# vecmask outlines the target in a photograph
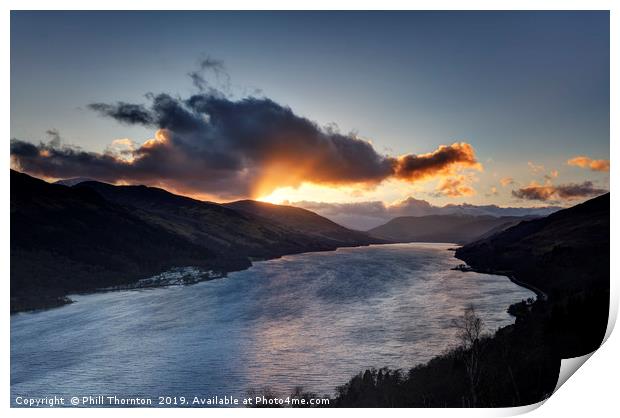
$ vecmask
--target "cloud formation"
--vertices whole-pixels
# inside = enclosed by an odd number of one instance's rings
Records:
[[[230,77],[225,68],[223,61],[215,59],[210,57],[206,57],[200,61],[197,70],[189,72],[188,75],[192,81],[193,85],[201,92],[209,91],[212,94],[220,95],[220,93],[217,88],[209,86],[206,76],[206,72],[212,72],[215,76],[220,88],[226,91],[230,91]]]
[[[543,185],[533,182],[528,186],[512,191],[512,195],[517,198],[529,200],[548,201],[571,200],[597,196],[607,192],[607,190],[595,187],[591,181],[586,181],[582,183],[571,183],[559,185],[553,185],[549,183]]]
[[[115,104],[95,103],[89,104],[87,107],[92,110],[97,112],[104,116],[110,117],[121,123],[129,125],[140,125],[149,126],[154,123],[151,113],[142,105],[131,104],[123,102],[116,102]]]
[[[551,170],[549,173],[544,175],[544,177],[545,179],[550,181],[551,180],[558,177],[559,173],[559,171],[557,170]]]
[[[544,165],[540,164],[537,164],[530,161],[527,162],[527,163],[531,173],[534,174],[538,174],[544,171],[545,169]]]
[[[54,146],[60,146],[62,139],[58,130],[53,128],[54,129],[47,129],[46,133],[50,139],[50,143]]]
[[[36,145],[16,139],[11,141],[12,164],[17,168],[35,175],[57,178],[85,176],[108,182],[142,183],[166,188],[179,193],[224,199],[266,196],[278,187],[299,187],[303,182],[335,186],[346,185],[375,186],[389,178],[412,182],[435,178],[442,178],[442,190],[449,196],[471,193],[460,174],[463,169],[481,170],[472,145],[463,142],[440,146],[430,153],[395,157],[379,154],[370,143],[352,134],[342,134],[332,129],[321,128],[311,121],[294,113],[291,109],[266,98],[249,97],[234,100],[208,90],[183,99],[164,94],[148,95],[149,105],[122,102],[89,104],[89,108],[122,124],[152,127],[156,132],[154,137],[139,145],[128,140],[116,141],[102,153],[89,152],[53,141]],[[202,69],[219,69],[218,62],[206,61],[201,64]]]
[[[460,143],[455,143],[449,146],[443,145],[439,146],[438,149],[430,153],[417,155],[412,154],[399,157],[395,168],[395,176],[400,179],[413,181],[436,176],[437,174],[452,175],[455,173],[455,168],[469,168],[478,170],[482,170],[482,165],[477,161],[473,147],[467,143],[462,142]]]
[[[437,187],[437,191],[439,195],[443,195],[454,198],[467,196],[471,196],[475,194],[475,190],[469,184],[471,180],[467,176],[463,175],[452,175],[452,176],[441,179]]]
[[[592,171],[605,172],[609,172],[610,168],[610,161],[602,159],[596,160],[590,158],[586,156],[577,156],[568,160],[567,163],[568,165],[577,166],[583,168],[588,168]]]
[[[496,186],[491,186],[488,191],[485,195],[488,197],[491,197],[499,195],[499,192]]]
[[[515,183],[514,179],[511,177],[505,177],[500,179],[500,185],[501,183],[502,187],[507,187],[505,186],[511,185]]]

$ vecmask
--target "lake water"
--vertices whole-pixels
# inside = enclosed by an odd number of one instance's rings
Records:
[[[309,253],[256,263],[250,269],[230,274],[227,278],[192,285],[73,296],[76,303],[57,309],[15,315],[11,317],[11,397],[56,395],[73,396],[96,395],[143,396],[245,396],[250,389],[269,388],[285,395],[298,385],[321,394],[333,394],[336,387],[366,368],[387,366],[407,369],[455,346],[455,332],[452,323],[470,303],[474,303],[489,332],[514,321],[505,311],[510,304],[535,295],[531,291],[517,286],[504,277],[449,270],[461,262],[454,258],[449,244],[399,244],[343,249],[332,252]]]

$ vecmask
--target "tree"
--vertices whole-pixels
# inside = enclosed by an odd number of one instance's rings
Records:
[[[477,394],[480,381],[481,371],[481,355],[482,351],[481,342],[483,323],[482,319],[477,316],[475,309],[473,305],[469,305],[465,310],[463,316],[454,322],[458,330],[457,335],[461,343],[461,356],[465,366],[470,392],[471,407],[477,407]]]

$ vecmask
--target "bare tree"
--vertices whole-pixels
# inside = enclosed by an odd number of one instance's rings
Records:
[[[470,390],[471,406],[476,408],[478,399],[477,398],[478,386],[480,381],[481,369],[480,365],[481,357],[481,341],[483,325],[482,319],[477,316],[474,306],[471,305],[466,308],[462,317],[455,321],[455,325],[458,330],[457,334],[460,340],[462,348],[462,357],[464,362]]]

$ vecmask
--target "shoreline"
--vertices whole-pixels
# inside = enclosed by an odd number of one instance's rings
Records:
[[[489,270],[477,269],[470,266],[472,271],[482,274],[486,274],[497,275],[506,277],[513,283],[519,286],[527,289],[535,293],[538,300],[545,302],[548,300],[548,296],[545,292],[534,286],[520,280],[515,277],[513,272],[509,271],[496,270],[488,269]]]
[[[515,274],[507,274],[506,277],[507,277],[514,283],[529,290],[533,291],[536,295],[538,300],[545,302],[548,300],[548,296],[545,292],[534,286],[522,281],[518,280],[514,275]]]
[[[152,279],[173,271],[194,266],[182,267],[174,267],[145,278],[138,279],[126,284],[68,293],[55,299],[53,303],[45,303],[40,306],[13,311],[9,314],[12,315],[23,313],[43,311],[63,307],[77,302],[70,296],[125,291],[161,288],[173,286],[186,286],[209,281],[228,278],[229,273],[248,270],[256,263],[284,258],[290,256],[328,252],[336,252],[341,249],[395,245],[422,244],[448,245],[447,251],[455,251],[459,248],[458,244],[446,242],[401,242],[375,243],[338,247],[331,249],[321,249],[314,251],[297,252],[278,255],[272,257],[251,259],[249,265],[240,269],[222,270],[213,275],[213,270],[204,271],[206,277],[196,278],[186,281],[182,280],[163,282],[153,282]],[[461,270],[465,272],[471,271],[482,274],[489,274],[507,277],[513,283],[534,292],[539,300],[545,301],[549,298],[545,292],[516,278],[513,272],[489,269],[480,269],[470,266],[466,261],[454,256],[458,260],[464,261],[468,270]]]
[[[526,282],[517,279],[514,272],[505,270],[495,270],[491,268],[486,268],[486,269],[474,267],[468,264],[466,260],[459,258],[455,256],[456,259],[466,262],[465,266],[469,269],[460,271],[467,272],[474,272],[482,274],[486,274],[503,276],[508,278],[511,282],[519,286],[527,289],[535,293],[538,301],[539,300],[544,302],[548,301],[548,297],[547,293],[540,289]]]
[[[271,257],[258,259],[250,259],[250,265],[239,269],[221,270],[216,277],[211,277],[203,278],[186,283],[152,283],[143,285],[139,285],[140,281],[145,281],[175,269],[179,269],[179,267],[173,267],[168,270],[160,272],[155,275],[139,279],[126,284],[102,288],[97,288],[90,290],[71,292],[63,296],[59,296],[53,303],[44,303],[39,306],[17,310],[10,313],[10,316],[23,313],[43,311],[58,308],[60,308],[77,302],[70,297],[76,295],[85,295],[109,292],[128,291],[135,290],[160,288],[172,286],[185,286],[214,280],[227,278],[229,273],[244,271],[252,267],[255,263],[280,259],[289,256],[327,252],[335,252],[341,249],[368,247],[391,245],[424,244],[441,244],[454,246],[454,243],[432,242],[409,242],[405,243],[388,242],[384,243],[373,243],[338,247],[331,249],[321,249],[314,251],[310,251],[282,254]],[[452,251],[456,249],[451,247],[447,249]]]
[[[442,359],[442,354],[443,353],[439,352],[433,355],[430,359],[426,360],[422,360],[418,358],[413,362],[408,361],[403,363],[404,364],[403,369],[405,371],[414,369],[418,367],[430,367],[429,364],[433,361],[437,361]],[[436,250],[438,254],[443,253],[440,260],[448,260],[451,262],[453,262],[452,254],[447,254],[441,249],[446,247],[445,243],[441,247]],[[339,386],[346,384],[349,378],[354,378],[354,374],[352,373],[349,375],[343,375],[342,379],[337,381]],[[338,396],[338,392],[333,388],[329,391],[325,391],[331,399],[336,399]],[[421,243],[410,243],[411,252],[414,253],[417,251],[417,248],[420,248],[424,245]],[[510,322],[505,325],[500,325],[500,329],[504,329],[506,327],[510,327],[514,325],[514,321],[513,318],[510,318]],[[443,274],[448,274],[450,273],[445,266],[442,269],[441,267],[436,271],[443,272]],[[126,290],[122,289],[109,290],[101,289],[100,291],[92,293],[100,293],[110,291],[115,291]],[[511,286],[504,284],[506,283],[501,281],[504,280],[499,278],[497,279],[493,279],[494,282],[503,283],[507,288]],[[496,309],[499,313],[502,304],[498,304]],[[381,364],[377,364],[376,367],[378,369],[384,369]],[[457,343],[452,342],[445,347],[451,347]],[[367,253],[363,248],[359,250],[361,254]],[[109,295],[110,301],[117,296],[113,295]],[[403,251],[403,253],[406,257],[409,251]],[[141,288],[136,288],[134,289],[127,289],[130,290],[138,290]],[[316,252],[310,252],[305,254],[312,254]],[[363,367],[360,372],[364,372]],[[360,248],[363,246],[358,246],[356,248]],[[347,246],[343,249],[346,251]],[[270,261],[268,260],[260,260],[263,261]],[[166,286],[158,286],[161,287],[168,287]],[[284,258],[289,256],[283,256]],[[398,245],[403,245],[401,244],[395,244]],[[154,286],[149,287],[153,288]]]
[[[331,252],[343,248],[350,248],[369,247],[373,245],[387,245],[395,243],[386,243],[382,244],[368,243],[348,246],[344,246],[328,249],[318,249],[314,251],[297,252],[275,255],[271,257],[259,258],[249,258],[249,265],[239,268],[232,268],[228,270],[221,269],[216,276],[199,279],[188,283],[174,283],[139,285],[140,281],[145,281],[181,267],[173,267],[148,277],[144,277],[125,284],[103,288],[96,288],[89,290],[77,291],[69,292],[61,296],[54,296],[52,301],[48,298],[44,298],[38,303],[31,304],[31,306],[16,310],[11,310],[10,316],[16,315],[22,313],[36,312],[59,308],[75,303],[76,301],[70,298],[73,295],[85,295],[110,292],[160,288],[172,286],[190,285],[214,280],[227,278],[229,273],[244,271],[252,267],[254,263],[279,259],[288,256],[312,253]]]
[[[468,270],[461,270],[458,265],[455,269],[465,272],[476,272],[482,274],[488,274],[504,276],[508,278],[512,282],[517,285],[527,289],[535,293],[538,300],[545,302],[548,300],[548,296],[546,292],[526,282],[517,279],[514,272],[509,270],[498,270],[487,267],[486,269],[473,267],[464,259],[457,256],[456,253],[462,246],[449,249],[455,251],[454,258],[464,262],[464,266]]]

